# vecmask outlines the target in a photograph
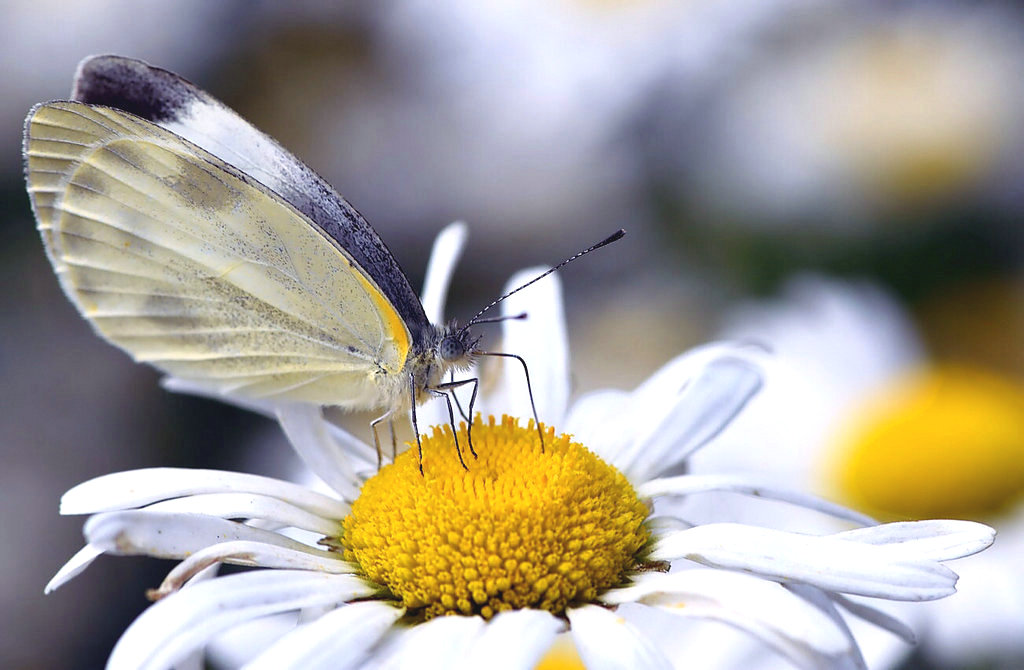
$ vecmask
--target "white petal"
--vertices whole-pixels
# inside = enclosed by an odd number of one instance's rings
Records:
[[[161,385],[170,392],[182,393],[215,399],[264,416],[271,419],[277,420],[276,412],[280,401],[247,398],[235,395],[226,396],[192,381],[168,376],[161,379]],[[355,461],[354,468],[359,464],[376,465],[376,459],[374,449],[335,424],[328,422],[328,428],[334,437],[346,450],[347,455]]]
[[[344,605],[318,618],[310,623],[299,626],[283,636],[263,653],[246,665],[244,670],[272,670],[294,668],[298,670],[345,670],[361,666],[366,653],[403,614],[405,610],[381,601],[367,601]]]
[[[448,290],[457,264],[463,252],[468,232],[465,222],[455,222],[445,227],[435,239],[427,267],[421,301],[428,321],[434,324],[443,324],[445,320],[445,307]],[[417,421],[422,434],[429,426],[448,424],[447,404],[439,398],[416,408]],[[463,402],[463,408],[468,412],[467,406]]]
[[[328,429],[336,441],[343,446],[355,469],[359,472],[370,471],[375,474],[377,467],[377,460],[375,447],[364,442],[340,426],[328,421]],[[360,479],[364,482],[367,477],[361,475]]]
[[[588,670],[630,670],[635,668],[672,670],[672,664],[652,642],[626,620],[604,608],[592,605],[587,605],[567,611],[572,637],[580,656]]]
[[[174,670],[205,670],[205,655],[202,650],[196,650],[181,660],[175,663]]]
[[[235,394],[225,395],[217,389],[192,380],[187,380],[171,376],[166,376],[160,379],[160,385],[166,390],[173,393],[187,394],[219,401],[242,409],[264,415],[269,418],[274,418],[275,401],[263,399],[251,398]]]
[[[829,667],[835,670],[867,670],[867,666],[859,647],[847,623],[839,612],[831,598],[831,594],[811,585],[790,583],[785,586],[787,590],[815,607],[842,632],[848,642],[849,652],[835,659]]]
[[[704,525],[668,534],[657,541],[651,555],[654,560],[689,559],[709,566],[752,573],[774,581],[805,583],[830,591],[897,600],[933,600],[955,593],[956,574],[939,563],[925,559],[915,560],[902,553],[894,553],[885,546],[868,545],[832,537],[818,537],[735,524],[720,523]]]
[[[574,440],[582,443],[589,449],[608,462],[614,463],[620,452],[627,448],[633,437],[634,425],[623,416],[630,409],[631,393],[619,390],[599,390],[582,395],[572,404],[564,426],[561,430],[572,435]]]
[[[44,589],[45,594],[51,593],[86,569],[95,559],[104,553],[100,548],[88,544],[78,551],[72,558],[67,561],[47,584]]]
[[[652,406],[648,420],[639,421],[635,428],[639,432],[628,450],[614,463],[633,481],[645,481],[663,472],[672,470],[687,457],[719,434],[733,419],[762,386],[761,372],[755,364],[742,358],[722,357],[709,363],[673,395],[644,400]]]
[[[986,525],[970,521],[956,520],[926,520],[922,521],[896,522],[838,533],[835,537],[869,544],[882,545],[905,551],[908,556],[943,561],[972,555],[991,545],[995,537],[995,530]]]
[[[211,669],[236,670],[255,659],[281,638],[299,625],[302,611],[291,611],[250,620],[231,627],[211,639],[205,647],[206,656]]]
[[[343,447],[334,438],[319,406],[306,403],[289,403],[277,405],[276,415],[283,430],[296,451],[313,473],[319,477],[346,500],[355,500],[358,495],[361,483]]]
[[[708,345],[688,352],[672,360],[630,394],[604,392],[584,397],[573,406],[566,422],[566,430],[627,474],[635,482],[643,481],[672,468],[690,453],[717,435],[760,387],[760,371],[752,356],[759,351],[751,347],[728,343]]]
[[[488,668],[494,670],[517,670],[535,667],[551,645],[557,634],[564,629],[564,623],[546,611],[525,609],[499,613],[490,621],[460,665],[468,669],[477,668]]]
[[[562,297],[561,283],[557,275],[550,275],[539,282],[501,302],[502,316],[509,316],[526,313],[527,319],[505,321],[502,325],[501,351],[521,356],[527,363],[537,413],[541,421],[560,430],[566,413],[569,394],[569,348]],[[498,359],[500,372],[496,385],[479,404],[482,412],[499,416],[504,413],[525,419],[533,416],[525,374],[520,363],[514,359]],[[532,280],[550,268],[534,267],[517,272],[506,284],[504,291],[508,292]]]
[[[412,627],[399,633],[393,641],[379,667],[398,670],[413,668],[428,670],[435,668],[447,670],[456,667],[474,645],[484,629],[484,622],[480,617],[454,616],[442,616]]]
[[[839,605],[857,617],[891,632],[909,644],[916,644],[916,635],[908,625],[886,612],[874,607],[839,594],[831,594],[830,597]]]
[[[288,548],[330,561],[340,561],[336,554],[314,548],[276,533],[217,518],[191,514],[185,515],[137,510],[105,513],[91,517],[85,524],[85,535],[90,544],[116,555],[145,555],[162,558],[181,558],[209,546],[223,542],[243,540]]]
[[[72,488],[61,497],[60,514],[84,514],[136,508],[159,501],[193,494],[235,492],[256,493],[280,499],[325,518],[343,519],[348,512],[348,504],[292,483],[255,475],[212,470],[169,468],[150,468],[109,474],[89,480]]]
[[[185,583],[203,571],[222,563],[268,568],[308,570],[333,574],[351,574],[356,572],[356,567],[335,555],[324,556],[259,542],[241,540],[220,542],[191,553],[166,576],[159,588],[147,594],[152,598],[160,598],[180,589]]]
[[[787,502],[863,525],[877,525],[874,519],[848,508],[814,496],[779,486],[765,479],[760,479],[747,475],[685,475],[651,480],[637,486],[636,490],[639,496],[647,498],[670,495],[684,496],[699,493],[717,491],[727,491],[750,496]]]
[[[748,633],[761,640],[798,665],[806,668],[827,667],[829,660],[850,652],[851,646],[843,632],[817,608],[776,583],[737,573],[705,569],[692,569],[668,574],[652,574],[641,576],[634,586],[607,592],[601,599],[614,604],[636,602],[656,607],[673,615],[720,621]]]
[[[580,433],[585,434],[589,426],[606,421],[611,418],[620,418],[613,415],[619,412],[629,402],[630,392],[616,389],[602,389],[582,394],[573,403],[565,420],[565,426],[567,430],[572,429],[573,434]]]
[[[445,302],[452,276],[464,248],[468,232],[466,224],[462,222],[455,222],[445,227],[435,239],[427,267],[421,299],[425,314],[429,322],[435,324],[444,324]]]
[[[756,365],[756,359],[764,353],[764,348],[749,343],[733,342],[713,342],[682,353],[664,365],[634,390],[633,394],[642,406],[655,402],[659,398],[675,396],[692,380],[698,376],[710,364],[721,359],[731,360],[736,359],[747,361],[750,365]]]
[[[645,520],[645,524],[654,537],[660,537],[672,532],[689,529],[696,525],[674,516],[668,516],[652,515]]]
[[[275,526],[299,528],[324,535],[337,535],[340,531],[340,521],[336,519],[326,519],[278,499],[258,494],[242,493],[222,493],[218,494],[200,494],[155,503],[144,508],[149,511],[202,514],[227,519],[258,519],[273,522]]]
[[[255,618],[306,607],[344,602],[373,594],[375,589],[359,579],[349,575],[329,575],[302,571],[266,570],[233,575],[202,582],[162,600],[148,609],[131,624],[116,645],[108,661],[107,670],[153,670],[169,668],[223,630]]]

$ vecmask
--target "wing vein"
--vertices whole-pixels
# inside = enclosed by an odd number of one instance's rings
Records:
[[[286,253],[289,259],[290,272],[267,261],[255,258],[241,258],[240,260],[267,268],[284,276],[306,289],[308,293],[324,311],[334,317],[334,322],[368,350],[376,353],[376,359],[380,359],[383,349],[385,323],[369,298],[364,292],[361,297],[368,307],[367,311],[375,315],[381,336],[376,347],[354,330],[337,306],[327,303],[320,295],[294,274],[294,263],[290,259],[291,253]],[[116,201],[108,194],[94,189],[85,184],[70,182],[77,187],[86,189],[98,196],[109,199],[159,225],[163,225],[227,255],[237,255],[232,249],[199,237],[182,228],[154,218],[138,208],[121,201]],[[69,209],[62,203],[63,210],[74,215],[92,219],[124,233],[162,247],[183,258],[198,262],[149,238],[140,236],[136,232],[101,219],[96,216],[83,214]],[[90,167],[102,172],[110,178],[160,206],[164,204],[151,195],[140,191],[108,170],[90,163]],[[146,168],[135,163],[120,153],[108,148],[108,151],[126,164],[143,173],[151,174]],[[218,178],[203,166],[196,166],[214,178]],[[319,328],[317,324],[309,323],[309,325]],[[323,234],[317,229],[317,234]]]

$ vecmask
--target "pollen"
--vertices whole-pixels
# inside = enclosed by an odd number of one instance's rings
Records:
[[[851,504],[884,517],[907,518],[976,518],[996,513],[1024,498],[1024,386],[993,373],[961,365],[942,365],[913,373],[897,381],[863,407],[845,433],[831,468],[841,493]]]
[[[466,455],[467,470],[459,462],[450,426],[436,427],[423,441],[423,475],[420,471],[416,449],[409,449],[367,481],[345,520],[339,544],[346,559],[357,564],[367,578],[384,585],[413,615],[429,618],[444,614],[479,615],[488,618],[505,609],[537,608],[559,614],[572,604],[592,601],[604,590],[623,583],[634,568],[650,534],[643,522],[650,511],[624,476],[567,435],[558,436],[548,427],[543,446],[533,423],[521,428],[515,419],[506,416],[500,421],[475,419],[472,436],[478,458]],[[458,443],[466,450],[466,427],[461,424]]]

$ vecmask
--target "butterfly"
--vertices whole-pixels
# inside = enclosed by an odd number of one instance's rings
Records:
[[[477,379],[454,380],[454,372],[468,370],[481,350],[469,327],[494,320],[481,318],[492,302],[464,326],[430,324],[418,297],[388,248],[362,215],[316,173],[221,102],[178,75],[134,59],[110,55],[85,58],[76,71],[71,100],[37,104],[26,119],[24,149],[27,188],[45,249],[66,295],[100,336],[146,363],[180,379],[217,393],[336,406],[349,410],[383,408],[387,412],[372,423],[376,442],[376,424],[410,408],[417,439],[415,404],[471,382],[475,399]],[[622,230],[593,249],[621,237]]]

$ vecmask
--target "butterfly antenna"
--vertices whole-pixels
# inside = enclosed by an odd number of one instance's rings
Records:
[[[625,229],[620,229],[603,240],[589,247],[562,261],[533,279],[501,296],[483,308],[460,330],[464,331],[476,324],[487,322],[479,318],[490,309],[504,300],[563,267],[569,263],[581,257],[616,241],[622,238],[625,234]],[[517,316],[509,318],[520,318]]]
[[[528,316],[526,312],[522,312],[514,315],[504,315],[496,317],[491,317],[483,319],[476,319],[471,322],[474,325],[486,324],[491,323],[496,323],[511,320],[524,320]]]

